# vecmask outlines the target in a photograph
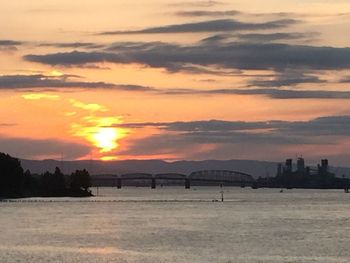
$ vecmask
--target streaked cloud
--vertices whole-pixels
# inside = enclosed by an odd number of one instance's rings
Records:
[[[179,11],[175,13],[177,16],[190,17],[215,17],[232,16],[236,15],[241,13],[241,12],[236,10],[218,11],[200,10],[192,10],[190,11]]]
[[[262,134],[270,134],[288,137],[292,135],[309,136],[350,136],[350,115],[345,115],[341,116],[331,116],[321,117],[307,121],[294,121],[272,120],[254,122],[242,121],[231,121],[215,120],[201,121],[179,122],[165,122],[128,123],[122,125],[123,127],[134,128],[142,128],[150,126],[163,130],[178,132],[182,134],[193,135],[200,134],[198,135],[212,134],[222,135],[226,134],[229,135],[233,132],[247,133],[250,136],[259,136]]]
[[[145,34],[186,33],[192,33],[215,32],[229,32],[243,30],[258,30],[275,29],[287,27],[297,23],[297,21],[292,19],[285,19],[275,20],[264,22],[259,23],[247,22],[241,22],[237,20],[231,19],[221,19],[217,20],[213,20],[207,21],[178,24],[171,25],[158,27],[153,27],[139,30],[127,31],[108,31],[100,33],[100,35],[109,35],[132,34]]]
[[[41,47],[45,47],[64,48],[83,48],[90,49],[101,48],[105,46],[101,44],[99,44],[88,42],[57,42],[55,43],[41,43],[37,46]]]
[[[98,89],[110,88],[118,90],[133,91],[144,91],[151,90],[151,88],[142,86],[134,85],[125,85],[121,84],[119,85],[103,82],[98,82],[76,81],[75,78],[80,78],[79,76],[63,74],[57,71],[53,71],[51,75],[36,74],[32,75],[0,75],[0,89],[9,89],[29,89],[40,88],[38,89],[47,88],[73,88]]]
[[[328,81],[320,79],[320,77],[314,74],[310,73],[308,73],[296,70],[288,70],[286,71],[278,72],[274,78],[268,77],[269,78],[265,78],[259,77],[261,78],[249,81],[249,85],[255,87],[253,86],[266,87],[281,87],[285,86],[289,87],[299,85],[297,84],[314,83],[325,83]]]
[[[262,88],[248,88],[236,89],[232,89],[213,89],[209,90],[187,89],[182,89],[164,90],[162,94],[173,95],[248,95],[246,96],[253,95],[265,96],[274,99],[350,99],[350,91],[323,90],[312,90],[290,89]]]
[[[61,158],[69,160],[82,158],[87,155],[90,151],[90,146],[73,142],[69,142],[65,140],[53,139],[41,139],[25,138],[11,137],[0,135],[0,139],[1,151],[6,152],[24,159],[41,159],[54,158],[59,159]]]
[[[179,2],[169,4],[170,6],[185,7],[210,7],[223,5],[226,3],[222,1],[208,0],[199,0],[197,1],[177,1]]]
[[[46,54],[42,55],[26,55],[24,58],[28,61],[51,65],[72,66],[78,66],[83,64],[108,62],[112,63],[125,64],[136,63],[155,68],[163,68],[171,72],[181,71],[182,67],[186,68],[188,65],[205,66],[218,66],[225,69],[260,70],[274,70],[279,71],[285,69],[333,70],[344,69],[350,69],[350,48],[324,47],[301,45],[277,44],[267,43],[263,44],[253,43],[218,43],[214,45],[210,44],[202,43],[186,46],[175,44],[169,44],[153,42],[145,46],[138,45],[130,49],[122,48],[113,52],[81,52],[75,51],[71,52]]]
[[[116,84],[100,82],[79,82],[67,80],[64,76],[56,77],[41,75],[24,75],[4,76],[0,77],[0,89],[23,89],[32,93],[22,95],[22,97],[29,100],[44,99],[58,99],[57,95],[51,95],[42,92],[47,91],[58,91],[54,88],[105,89],[127,91],[134,92],[132,91],[143,92],[158,95],[167,95],[171,96],[180,95],[186,95],[190,96],[197,95],[253,95],[266,96],[273,99],[350,99],[350,91],[330,90],[316,90],[294,89],[290,88],[295,85],[309,83],[326,83],[326,80],[320,79],[316,76],[295,72],[284,75],[281,73],[274,76],[274,79],[267,80],[263,78],[252,80],[248,87],[236,89],[235,88],[209,89],[176,88],[170,89],[164,89],[135,85]],[[98,109],[100,105],[87,105],[76,102],[75,106],[82,109],[84,108],[89,110]],[[339,82],[343,84],[346,80],[344,79]],[[278,88],[284,86],[289,88]],[[253,87],[264,87],[262,88],[251,88]],[[34,91],[38,89],[40,93]]]
[[[350,116],[329,116],[313,119],[309,121],[290,121],[276,120],[252,122],[242,121],[228,121],[218,120],[200,121],[157,123],[127,123],[123,126],[133,129],[140,129],[149,127],[158,128],[161,132],[143,139],[135,140],[131,145],[131,147],[120,154],[133,155],[144,155],[148,152],[162,154],[162,153],[179,155],[185,158],[189,158],[200,159],[206,156],[219,156],[227,159],[233,156],[254,156],[259,153],[260,154],[267,150],[271,153],[273,157],[279,158],[273,155],[274,152],[281,154],[289,147],[312,147],[316,145],[326,148],[337,148],[342,141],[350,139]],[[203,145],[201,152],[192,151],[191,149],[199,148]],[[327,154],[321,152],[320,155]]]
[[[241,41],[258,43],[265,42],[283,41],[298,40],[309,41],[313,40],[320,35],[319,34],[319,33],[314,32],[304,33],[292,32],[288,33],[282,32],[277,32],[273,33],[254,33],[240,34],[236,34],[234,37]]]
[[[0,46],[13,46],[22,45],[23,43],[24,42],[13,40],[0,40]]]

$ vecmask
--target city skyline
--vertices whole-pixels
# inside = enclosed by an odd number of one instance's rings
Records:
[[[350,126],[350,36],[347,32],[350,25],[350,2],[341,0],[329,2],[324,0],[284,1],[266,0],[263,5],[254,5],[245,1],[167,1],[153,0],[141,3],[109,0],[95,1],[33,1],[27,2],[15,1],[2,3],[0,41],[0,150],[21,158],[29,159],[102,160],[159,159],[167,160],[248,159],[277,161],[301,154],[312,162],[326,158],[334,165],[350,165]]]

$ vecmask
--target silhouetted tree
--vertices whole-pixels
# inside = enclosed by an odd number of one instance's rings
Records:
[[[87,170],[83,169],[85,170],[77,170],[73,173],[71,174],[70,179],[70,186],[72,194],[76,194],[83,193],[90,194],[89,187],[91,187],[91,181],[90,176]]]
[[[40,194],[40,190],[39,179],[38,181],[39,176],[38,175],[34,175],[28,170],[26,170],[24,174],[23,187],[23,192],[24,196],[28,197],[32,196],[36,196]]]
[[[22,195],[23,175],[23,170],[19,160],[10,156],[9,154],[0,153],[0,197],[19,197]]]
[[[66,188],[65,179],[63,174],[57,166],[54,173],[52,174],[48,172],[44,173],[41,178],[41,182],[42,194],[45,196],[64,196],[66,193]]]

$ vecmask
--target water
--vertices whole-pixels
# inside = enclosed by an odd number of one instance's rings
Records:
[[[186,190],[182,188],[165,188],[153,190],[146,188],[125,188],[120,190],[109,188],[100,188],[100,196],[92,198],[56,198],[46,199],[34,198],[12,202],[0,203],[0,263],[25,262],[67,262],[71,263],[82,262],[140,262],[145,263],[168,262],[298,262],[348,262],[350,257],[350,194],[346,194],[339,190],[289,190],[279,194],[279,189],[257,189],[224,188],[225,202],[212,202],[221,198],[220,189],[211,187]]]

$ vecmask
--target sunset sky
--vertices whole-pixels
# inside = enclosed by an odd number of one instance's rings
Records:
[[[83,159],[118,160],[133,159],[198,160],[213,159],[250,159],[280,161],[288,157],[302,156],[312,163],[326,157],[335,165],[350,165],[350,0],[272,0],[258,1],[236,0],[228,1],[152,0],[142,1],[98,0],[14,0],[0,2],[0,151],[22,158],[78,160]]]

